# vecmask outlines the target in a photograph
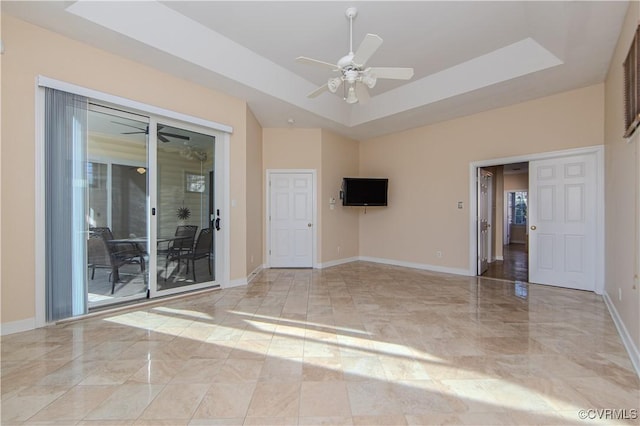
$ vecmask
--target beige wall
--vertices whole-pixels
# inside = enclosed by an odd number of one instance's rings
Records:
[[[640,18],[640,6],[638,2],[630,2],[623,29],[611,62],[605,85],[605,172],[605,193],[606,231],[605,290],[635,345],[635,357],[638,362],[640,343],[640,292],[638,288],[637,276],[640,262],[640,225],[639,221],[640,213],[639,199],[640,185],[640,156],[638,146],[640,134],[638,129],[629,142],[623,139],[623,70],[622,65]],[[620,301],[619,290],[622,296]]]
[[[246,275],[249,276],[256,268],[264,263],[263,256],[262,238],[263,234],[263,198],[264,190],[262,164],[262,128],[251,111],[247,107],[247,175],[246,179],[247,183],[247,212]]]
[[[263,128],[263,176],[270,169],[307,169],[316,171],[317,187],[317,194],[321,194],[321,180],[322,156],[321,151],[322,133],[320,129],[292,128]],[[322,218],[320,214],[316,225],[317,239],[317,245],[314,251],[315,259],[319,258],[318,254],[322,245]],[[266,246],[267,242],[265,230],[263,253],[266,253]],[[263,216],[263,223],[266,223],[266,216]]]
[[[516,174],[504,174],[504,191],[528,190],[528,173],[520,173]]]
[[[322,187],[319,206],[319,210],[322,218],[322,243],[321,262],[325,263],[359,256],[359,229],[358,225],[360,209],[356,208],[343,206],[339,196],[343,177],[348,176],[358,176],[359,142],[341,136],[323,129],[322,134]],[[331,197],[335,199],[335,207],[332,211],[329,202]]]
[[[263,164],[265,171],[268,169],[311,169],[319,171],[321,167],[321,139],[322,137],[320,129],[277,128],[265,128],[263,131]]]
[[[358,212],[342,206],[339,197],[342,176],[358,176],[358,158],[359,142],[341,136],[327,130],[315,129],[280,128],[264,128],[263,133],[263,165],[265,173],[269,169],[309,169],[316,170],[317,182],[317,199],[318,211],[316,259],[320,264],[358,256]],[[329,197],[334,197],[336,201],[335,210],[330,210]]]
[[[469,254],[469,166],[471,162],[603,144],[603,126],[604,84],[596,85],[437,124],[377,138],[362,142],[360,150],[360,171],[363,176],[385,176],[389,178],[389,207],[371,210],[360,219],[360,255],[422,264],[446,268],[468,270]],[[457,209],[457,201],[464,201],[465,209]],[[436,258],[436,251],[442,251],[442,258]]]
[[[231,225],[231,279],[246,277],[246,219],[244,214],[237,214],[247,208],[244,204],[246,187],[246,102],[168,75],[162,72],[69,39],[3,14],[2,19],[2,37],[6,50],[2,58],[2,135],[1,194],[3,206],[11,205],[13,209],[3,210],[1,227],[2,237],[2,323],[29,319],[35,316],[35,237],[34,233],[35,213],[35,164],[35,102],[36,76],[42,75],[100,91],[232,126],[230,153],[231,160],[230,183],[231,198],[239,200],[237,208],[231,210],[234,216]],[[21,182],[12,186],[11,182]]]

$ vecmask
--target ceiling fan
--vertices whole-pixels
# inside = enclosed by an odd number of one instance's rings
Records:
[[[170,142],[169,137],[175,138],[183,140],[190,140],[190,137],[173,133],[165,132],[160,131],[166,126],[161,125],[157,125],[157,136],[159,140],[165,143]],[[124,132],[120,134],[149,134],[149,127],[147,126],[143,128],[120,122],[112,121],[112,123],[134,128],[138,131]]]
[[[414,73],[413,68],[387,67],[365,67],[365,63],[373,55],[383,42],[382,38],[374,34],[367,34],[354,54],[353,47],[353,20],[357,14],[357,9],[353,6],[346,10],[346,16],[349,20],[350,26],[350,36],[349,53],[338,60],[337,65],[302,56],[295,58],[297,62],[328,68],[335,72],[339,72],[338,76],[330,78],[327,83],[308,94],[308,98],[314,98],[327,90],[334,94],[342,84],[343,86],[343,99],[350,104],[358,102],[365,104],[370,98],[367,88],[371,89],[375,86],[377,79],[410,80]]]

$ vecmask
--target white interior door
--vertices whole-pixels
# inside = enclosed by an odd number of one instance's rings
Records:
[[[596,159],[594,154],[588,154],[568,157],[534,161],[530,161],[529,186],[530,190],[529,233],[529,278],[531,282],[584,290],[594,291],[596,280],[596,238],[597,234],[596,177]]]
[[[490,177],[491,173],[483,169],[479,168],[477,177],[478,187],[478,225],[477,229],[478,235],[478,275],[482,275],[488,268],[489,245],[490,241],[489,234],[489,217],[490,213],[489,196]]]
[[[269,228],[270,232],[269,263],[271,267],[313,267],[313,174],[304,172],[299,173],[271,173],[269,180]]]

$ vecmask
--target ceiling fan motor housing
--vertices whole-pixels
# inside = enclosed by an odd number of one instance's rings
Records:
[[[351,84],[355,83],[358,79],[359,74],[358,70],[354,69],[349,69],[344,72],[345,78],[346,81]]]

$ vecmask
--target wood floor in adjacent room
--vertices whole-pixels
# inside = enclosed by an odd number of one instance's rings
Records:
[[[497,260],[489,264],[487,271],[482,274],[483,277],[500,279],[504,279],[512,281],[528,281],[528,253],[526,244],[514,244],[516,243],[503,246],[503,260]]]
[[[637,424],[637,420],[580,420],[580,410],[601,409],[626,410],[627,415],[640,408],[640,383],[602,298],[594,293],[474,277],[466,277],[360,262],[319,270],[265,270],[247,286],[215,291],[153,305],[2,337],[1,424],[118,425],[241,425],[290,424],[294,425],[513,424]]]

